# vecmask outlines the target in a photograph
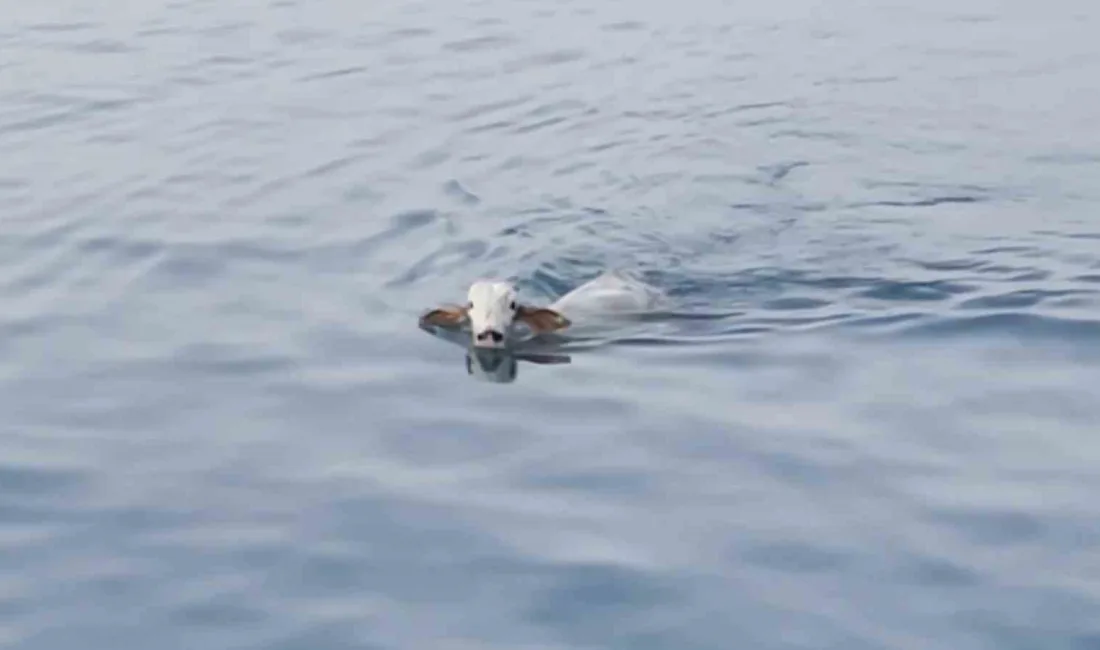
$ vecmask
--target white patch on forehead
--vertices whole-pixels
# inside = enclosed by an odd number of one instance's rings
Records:
[[[514,299],[515,292],[511,285],[505,282],[487,281],[479,281],[472,284],[468,293],[468,298],[471,303],[475,304],[488,304],[502,300],[507,301]]]

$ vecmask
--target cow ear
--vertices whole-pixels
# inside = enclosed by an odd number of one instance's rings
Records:
[[[517,309],[516,318],[527,324],[534,332],[541,333],[552,332],[566,328],[571,324],[569,320],[558,312],[548,308],[537,308],[521,305]]]
[[[421,324],[425,324],[442,327],[456,327],[462,324],[467,318],[467,311],[464,307],[460,307],[451,305],[446,305],[431,310],[427,312],[420,317]]]

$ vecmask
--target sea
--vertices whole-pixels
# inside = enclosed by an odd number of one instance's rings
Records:
[[[0,0],[0,649],[26,650],[1098,650],[1100,639],[1100,5],[1088,0],[648,1],[421,0]],[[417,327],[426,309],[465,301],[467,286],[482,277],[513,281],[526,305],[544,305],[606,270],[627,270],[667,293],[674,306],[582,339],[558,338],[552,363],[509,357],[501,374],[479,372],[462,346]]]

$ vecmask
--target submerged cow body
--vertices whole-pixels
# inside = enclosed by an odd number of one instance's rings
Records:
[[[623,271],[609,271],[575,288],[546,307],[534,307],[518,302],[516,289],[510,283],[493,280],[480,280],[473,283],[468,291],[467,302],[464,306],[451,305],[434,308],[420,317],[421,327],[430,326],[453,329],[469,326],[472,345],[476,348],[505,348],[523,337],[524,329],[531,335],[559,332],[578,324],[596,324],[609,317],[642,314],[664,307],[667,299],[662,291]]]

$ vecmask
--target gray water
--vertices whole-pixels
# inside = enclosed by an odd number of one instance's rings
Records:
[[[426,649],[1100,649],[1100,9],[1091,1],[776,2],[211,0],[5,2],[0,24],[0,647],[16,650]],[[514,278],[528,302],[544,303],[609,267],[633,269],[677,299],[675,311],[562,349],[570,363],[520,363],[512,384],[467,375],[463,349],[417,329],[417,315],[441,303],[462,301],[467,283],[483,275]]]

